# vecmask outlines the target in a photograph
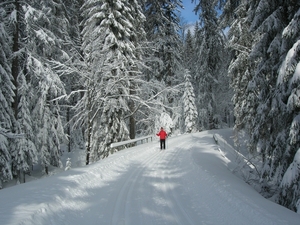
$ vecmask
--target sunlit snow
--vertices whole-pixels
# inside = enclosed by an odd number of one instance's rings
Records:
[[[57,225],[108,224],[116,225],[120,224],[137,225],[158,224],[199,225],[219,225],[223,224],[238,225],[300,224],[300,215],[274,203],[264,198],[234,173],[237,166],[237,155],[232,151],[231,130],[220,130],[170,137],[167,141],[167,149],[160,151],[158,140],[121,151],[103,160],[88,166],[77,167],[74,161],[78,159],[76,155],[68,154],[72,162],[69,169],[54,175],[0,190],[0,225],[7,225],[28,224],[45,225],[53,224]],[[213,137],[214,133],[218,133],[219,146],[215,142]]]

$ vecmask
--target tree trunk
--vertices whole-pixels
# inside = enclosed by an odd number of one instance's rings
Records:
[[[12,60],[12,71],[13,81],[15,88],[14,92],[15,92],[13,105],[14,115],[17,120],[18,110],[18,82],[17,82],[19,71],[19,58],[18,56],[14,56]],[[20,5],[19,0],[15,0],[14,5],[15,3],[16,13],[17,11],[16,15],[15,30],[13,36],[13,53],[15,53],[19,51],[19,23]]]
[[[88,104],[87,108],[89,109],[86,109],[90,112],[88,112],[87,125],[87,142],[86,159],[86,165],[89,165],[90,159],[91,143],[91,135],[92,129],[91,112],[91,98],[90,96],[91,92],[89,88],[88,93]]]
[[[133,101],[131,100],[129,104],[129,107],[130,111],[132,114],[129,119],[129,133],[130,139],[135,139],[136,127],[135,128],[136,124],[136,123],[134,115],[135,105]]]
[[[129,101],[129,108],[131,115],[129,119],[129,133],[130,139],[135,139],[136,129],[136,123],[134,115],[135,113],[135,103],[131,98]],[[136,88],[134,82],[132,82],[130,86],[130,96],[135,94],[136,92]]]
[[[67,133],[69,138],[68,145],[68,152],[71,152],[71,131],[70,126],[71,128],[70,119],[70,108],[67,108],[67,125],[68,123]]]

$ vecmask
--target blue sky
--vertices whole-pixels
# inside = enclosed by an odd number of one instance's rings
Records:
[[[196,4],[194,0],[194,3],[190,3],[193,1],[191,0],[182,0],[184,8],[185,9],[181,10],[181,14],[183,18],[185,18],[187,23],[193,23],[197,21],[198,19],[198,15],[195,15],[195,12],[193,12],[193,8],[194,9]]]

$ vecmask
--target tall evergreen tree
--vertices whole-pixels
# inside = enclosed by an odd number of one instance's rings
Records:
[[[13,127],[14,115],[11,105],[13,101],[14,97],[14,91],[15,87],[13,83],[13,78],[11,75],[11,65],[9,60],[11,53],[11,49],[9,44],[12,42],[8,33],[7,32],[7,23],[8,21],[7,16],[7,12],[3,6],[0,6],[0,87],[1,85],[0,94],[0,150],[0,190],[2,187],[2,182],[12,179],[11,163],[11,155],[9,149],[9,144],[8,139],[6,135],[3,135],[8,131],[12,131]]]
[[[259,60],[256,66],[252,82],[256,91],[258,104],[255,110],[256,112],[254,122],[250,128],[250,132],[253,134],[251,138],[252,146],[257,147],[258,143],[262,149],[262,154],[265,165],[263,173],[265,177],[269,177],[271,167],[271,163],[268,158],[272,153],[272,149],[274,146],[276,137],[272,136],[278,132],[278,123],[274,120],[279,109],[278,107],[271,107],[274,90],[276,83],[277,74],[280,58],[279,50],[280,40],[280,36],[283,28],[282,23],[278,21],[280,12],[279,8],[280,2],[274,3],[276,2],[256,1],[251,4],[250,13],[251,29],[257,31],[256,36],[257,40],[258,40],[253,49],[251,55],[252,61]]]
[[[197,123],[198,117],[197,108],[195,102],[195,96],[193,87],[190,80],[191,80],[191,76],[188,70],[186,68],[184,76],[185,78],[185,88],[183,96],[183,105],[184,117],[184,121],[185,129],[184,129],[186,133],[196,132],[197,130]]]
[[[180,118],[178,111],[178,105],[180,105],[180,101],[179,90],[174,86],[183,83],[183,70],[181,54],[182,56],[182,41],[180,37],[180,18],[178,12],[182,7],[182,0],[166,0],[162,1],[154,0],[146,0],[144,7],[144,11],[146,18],[145,29],[150,49],[146,53],[146,64],[150,70],[145,72],[148,76],[148,79],[154,82],[159,81],[164,86],[161,90],[151,91],[155,94],[160,93],[160,95],[157,99],[157,103],[155,106],[156,114],[167,113],[174,121],[175,127],[178,127],[178,118]],[[155,118],[150,116],[154,122]]]
[[[35,135],[33,129],[32,120],[30,110],[30,103],[28,102],[28,98],[27,94],[28,94],[30,90],[26,81],[26,77],[21,73],[18,77],[18,83],[19,87],[18,92],[20,98],[18,106],[18,114],[17,119],[19,126],[18,134],[19,132],[24,136],[21,138],[13,139],[12,145],[12,149],[16,149],[12,153],[12,157],[14,160],[13,165],[14,171],[17,171],[17,176],[18,182],[25,183],[25,172],[30,172],[32,166],[38,162],[38,152],[34,143]]]
[[[282,62],[279,68],[275,96],[278,107],[280,105],[280,113],[276,115],[282,120],[282,122],[276,137],[276,145],[280,146],[281,142],[285,142],[285,148],[276,147],[273,152],[276,153],[281,150],[282,154],[273,154],[274,156],[274,164],[279,172],[281,181],[280,186],[280,193],[278,201],[280,204],[295,211],[299,210],[299,201],[300,189],[299,185],[294,185],[300,183],[299,168],[299,157],[300,141],[299,137],[300,133],[300,97],[299,88],[300,82],[299,78],[300,74],[300,31],[299,27],[300,17],[300,3],[295,1],[284,1],[282,8],[284,12],[282,16],[284,25],[284,28],[282,32],[282,39],[279,52],[281,56]],[[286,134],[287,140],[281,135],[282,133]],[[282,111],[282,103],[285,107]],[[278,164],[276,160],[277,156],[279,162]],[[273,107],[276,107],[275,103]]]
[[[180,49],[179,24],[180,20],[177,12],[182,6],[182,0],[146,0],[144,8],[146,18],[145,29],[147,34],[147,38],[151,43],[151,47],[153,50],[153,54],[154,58],[148,64],[150,67],[152,73],[156,79],[160,81],[164,81],[166,85],[171,86],[174,84],[178,83],[178,78],[176,77],[180,71],[178,67],[181,63]]]
[[[78,91],[83,89],[81,82],[78,82],[80,78],[79,74],[83,74],[86,69],[82,57],[82,53],[81,46],[82,42],[81,37],[82,23],[81,8],[83,4],[84,0],[65,0],[60,7],[60,11],[63,28],[63,35],[61,48],[64,53],[63,58],[58,61],[52,61],[54,70],[58,73],[65,86],[67,97],[60,100],[60,104],[61,116],[63,120],[65,131],[69,138],[68,141],[68,151],[70,152],[72,148],[78,148],[76,147],[84,148],[83,132],[81,128],[73,126],[75,122],[71,119],[74,117],[74,107],[80,98],[82,93]]]
[[[47,174],[49,165],[57,166],[61,166],[60,155],[61,155],[60,144],[65,137],[63,126],[60,116],[61,113],[59,103],[55,98],[65,94],[64,86],[54,66],[59,63],[64,63],[68,58],[68,53],[65,48],[66,38],[67,40],[68,22],[65,13],[65,7],[62,2],[58,3],[51,1],[38,1],[32,0],[22,7],[24,11],[23,33],[26,36],[24,44],[26,47],[26,71],[25,69],[30,94],[26,96],[31,98],[26,100],[30,103],[31,115],[34,133],[36,137],[35,142],[41,158],[41,162]]]
[[[25,177],[24,173],[29,170],[29,169],[36,160],[37,155],[36,150],[30,139],[28,139],[29,135],[27,136],[22,128],[22,124],[20,124],[19,117],[19,111],[22,106],[23,105],[19,105],[19,101],[22,100],[20,93],[20,88],[22,87],[19,83],[19,78],[23,75],[24,61],[23,52],[24,54],[24,49],[22,46],[22,38],[24,37],[22,31],[22,3],[17,0],[12,2],[8,1],[3,4],[4,5],[9,16],[6,18],[9,18],[8,25],[7,29],[8,29],[12,40],[8,42],[10,47],[11,55],[11,69],[12,81],[14,84],[14,92],[11,111],[13,109],[13,121],[12,126],[10,130],[15,133],[24,133],[22,138],[15,139],[13,138],[9,140],[9,145],[11,160],[10,158],[11,166],[11,171],[17,179],[18,182],[20,182],[20,176],[22,176],[22,181],[25,182]]]
[[[250,22],[250,31],[252,36],[249,41],[248,32],[244,32],[239,41],[234,42],[237,48],[243,47],[244,51],[251,47],[251,53],[248,59],[244,58],[243,54],[239,54],[236,63],[231,65],[231,71],[236,74],[242,71],[245,75],[235,81],[244,83],[239,87],[246,87],[246,93],[252,93],[245,100],[237,95],[239,89],[235,89],[236,93],[235,103],[239,113],[239,115],[236,126],[245,126],[250,136],[250,150],[253,152],[259,151],[263,162],[261,174],[261,180],[264,186],[271,184],[280,187],[275,194],[279,194],[277,201],[281,204],[293,210],[296,210],[298,188],[294,184],[299,183],[299,176],[294,176],[296,170],[295,163],[297,163],[296,154],[299,148],[298,133],[299,129],[298,98],[298,78],[297,66],[299,62],[299,29],[296,24],[299,22],[299,4],[294,1],[275,1],[257,0],[259,1],[243,2],[237,8],[235,15],[239,17],[246,10],[248,10],[247,21],[245,22]],[[235,70],[243,66],[250,69],[244,70]],[[248,113],[244,113],[247,109]]]
[[[87,88],[86,96],[88,115],[88,121],[87,128],[90,141],[90,145],[87,151],[87,164],[90,161],[95,161],[107,156],[111,152],[110,144],[114,142],[125,140],[129,138],[129,132],[126,124],[125,117],[128,113],[132,113],[128,105],[128,100],[132,100],[130,95],[135,92],[139,65],[141,60],[140,55],[136,53],[140,51],[138,47],[139,34],[144,35],[142,31],[138,26],[143,22],[144,18],[138,2],[134,0],[130,1],[118,0],[113,2],[104,0],[102,1],[90,1],[84,4],[84,10],[83,49],[90,69],[89,79],[85,85]],[[91,103],[89,99],[94,99]]]
[[[220,80],[220,76],[225,76],[224,65],[224,38],[221,34],[221,31],[218,25],[218,20],[216,8],[218,1],[202,0],[196,5],[195,11],[199,14],[199,30],[196,36],[197,65],[195,77],[197,94],[196,94],[198,103],[200,123],[199,125],[200,129],[211,129],[218,128],[220,124],[220,116],[217,111],[216,90],[219,90]]]
[[[195,64],[195,39],[192,34],[190,28],[187,32],[186,37],[184,41],[183,54],[183,62],[186,68],[191,71],[194,68]]]
[[[228,74],[230,78],[230,85],[234,91],[233,98],[235,122],[236,140],[237,141],[239,131],[248,130],[253,121],[254,113],[253,109],[257,103],[256,98],[256,94],[250,81],[251,81],[253,74],[253,66],[249,59],[254,39],[254,38],[250,31],[250,25],[247,12],[249,8],[249,1],[242,1],[238,4],[235,2],[227,1],[222,16],[222,25],[224,28],[230,26],[228,33],[228,48],[231,54],[230,56],[231,60],[228,70]]]

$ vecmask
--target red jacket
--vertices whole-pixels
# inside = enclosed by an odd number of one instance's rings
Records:
[[[167,136],[167,134],[164,130],[160,130],[160,132],[156,134],[156,135],[160,137],[161,140],[165,140]]]

